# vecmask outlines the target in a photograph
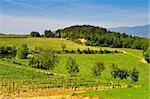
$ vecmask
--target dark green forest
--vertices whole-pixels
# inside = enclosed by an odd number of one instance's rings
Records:
[[[121,33],[117,32],[109,31],[105,28],[95,26],[87,25],[76,25],[62,29],[57,29],[59,30],[55,31],[55,34],[61,34],[59,35],[63,38],[67,38],[71,40],[75,41],[79,38],[84,38],[86,40],[85,45],[90,46],[97,46],[106,47],[123,48],[128,48],[139,49],[146,50],[148,48],[149,44],[149,39],[147,38],[140,37],[129,35],[125,33]]]

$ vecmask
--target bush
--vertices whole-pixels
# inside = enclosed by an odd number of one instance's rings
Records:
[[[111,73],[112,77],[114,78],[127,79],[129,75],[129,72],[127,70],[118,68],[116,64],[112,64],[112,68]]]
[[[72,57],[69,57],[69,58],[66,63],[66,68],[71,77],[76,76],[79,71],[79,66],[76,62]]]
[[[18,48],[17,54],[18,58],[22,59],[26,59],[28,54],[28,48],[27,44],[22,44],[20,48]]]
[[[78,47],[77,52],[77,53],[81,54],[81,51]]]
[[[12,46],[4,46],[6,47],[3,46],[1,47],[0,48],[0,54],[16,54],[17,51],[15,46],[10,47]]]
[[[98,62],[93,66],[92,71],[94,76],[100,76],[103,70],[105,69],[104,64],[103,62]]]
[[[132,81],[137,82],[139,77],[139,72],[134,68],[129,72],[132,74],[130,74]]]
[[[33,67],[43,69],[47,69],[45,70],[51,69],[51,70],[55,68],[56,67],[56,63],[60,62],[59,61],[59,57],[55,55],[53,51],[49,50],[44,50],[46,51],[43,51],[34,57],[29,60],[29,65]]]

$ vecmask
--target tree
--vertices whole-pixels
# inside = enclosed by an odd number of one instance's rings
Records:
[[[69,58],[66,63],[66,67],[67,71],[70,75],[71,77],[76,76],[79,71],[79,66],[76,62],[72,57],[69,57]]]
[[[129,72],[127,70],[118,68],[116,64],[112,64],[112,68],[111,73],[112,77],[116,79],[117,78],[123,79],[127,79],[128,75],[129,77]]]
[[[61,37],[60,33],[60,29],[59,28],[56,32],[55,30],[55,37],[61,38],[59,37]]]
[[[32,31],[30,34],[31,37],[40,37],[40,33],[35,31]]]
[[[103,70],[105,69],[104,64],[103,62],[98,62],[93,66],[92,71],[94,76],[100,76]]]
[[[27,44],[22,44],[20,48],[18,48],[17,54],[18,58],[22,59],[26,59],[28,54],[28,48]]]
[[[61,47],[63,50],[64,51],[66,47],[66,44],[61,44]]]
[[[45,30],[44,33],[45,37],[54,37],[54,35],[52,31],[50,30]]]
[[[111,74],[113,78],[117,78],[118,73],[118,69],[116,64],[112,63],[111,66]]]
[[[139,76],[139,72],[135,69],[137,68],[133,68],[131,71],[131,74],[130,74],[132,81],[136,82],[137,81],[138,81]]]
[[[56,67],[56,65],[59,61],[59,57],[56,55],[55,55],[53,51],[49,50],[45,50],[44,52],[44,50],[37,55],[33,57],[29,60],[29,65],[33,67],[42,69],[49,70],[49,69],[52,70]]]

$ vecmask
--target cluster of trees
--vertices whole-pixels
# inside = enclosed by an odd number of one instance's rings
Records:
[[[15,46],[10,47],[12,46],[10,46],[0,47],[0,55],[4,55],[3,54],[6,56],[9,55],[13,55],[13,57],[16,57],[17,54],[17,58],[22,59],[26,59],[29,52],[28,51],[28,46],[26,44],[22,44],[17,50]]]
[[[78,38],[83,38],[87,39],[85,45],[90,46],[99,46],[106,47],[123,48],[128,48],[139,49],[146,50],[148,48],[149,44],[149,39],[147,38],[140,37],[128,35],[126,33],[122,33],[109,31],[107,29],[100,27],[93,26],[89,25],[76,25],[62,29],[59,29],[54,32],[53,32],[50,30],[46,30],[45,29],[44,34],[40,35],[40,33],[35,31],[32,31],[30,34],[31,37],[59,37],[66,38],[66,37],[76,42],[80,43],[82,42],[79,42]]]
[[[10,47],[12,46],[3,46],[1,47],[0,48],[0,54],[14,54],[15,55],[17,51],[15,46]]]
[[[125,69],[121,69],[116,66],[118,65],[112,64],[112,68],[111,73],[112,77],[116,79],[116,78],[123,79],[127,79],[129,77],[131,78],[133,82],[134,82],[138,81],[139,77],[139,72],[134,68],[129,71],[128,71]],[[66,68],[71,77],[74,76],[76,76],[79,71],[79,66],[73,58],[69,57],[69,59],[67,61]],[[102,73],[105,69],[105,66],[103,62],[96,62],[91,69],[93,75],[97,77],[100,77]]]
[[[40,33],[36,31],[32,31],[30,34],[31,37],[60,37],[60,34],[56,32],[52,32],[51,30],[46,30],[45,29],[44,34],[40,35]]]
[[[107,31],[107,29],[101,27],[97,27],[88,25],[77,25],[69,27],[62,29],[60,29],[55,32],[60,33],[62,38],[66,38],[67,36],[67,38],[74,39],[75,40],[79,38],[83,38],[87,39],[87,42],[85,44],[88,46],[97,46],[108,47],[123,48],[127,48],[140,49],[144,49],[144,50],[148,48],[149,44],[149,39],[145,38],[139,37],[128,35],[126,33],[122,33],[116,32]]]
[[[130,76],[131,79],[133,79],[131,80],[135,82],[138,81],[139,75],[138,77],[139,72],[134,68],[129,71],[125,70],[127,69],[122,69],[118,68],[116,64],[112,64],[112,68],[111,73],[112,77],[116,79],[116,78],[125,79],[126,79]]]
[[[55,55],[53,51],[49,50],[44,50],[46,51],[41,51],[40,53],[36,55],[31,58],[30,58],[29,62],[29,66],[31,66],[37,68],[49,70],[50,68],[51,70],[55,68],[57,62],[58,64],[59,60],[59,57],[56,55]]]

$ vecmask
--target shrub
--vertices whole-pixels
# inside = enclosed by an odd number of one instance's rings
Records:
[[[136,82],[137,81],[138,81],[139,76],[139,72],[134,68],[129,72],[132,74],[130,74],[132,81]]]
[[[79,71],[79,66],[76,62],[72,57],[69,57],[69,58],[66,63],[66,68],[71,77],[76,76]]]
[[[77,52],[77,53],[81,54],[81,51],[78,47]]]
[[[98,62],[93,66],[92,71],[94,76],[100,76],[103,70],[105,69],[104,64],[103,62]]]
[[[18,48],[17,54],[18,58],[22,59],[26,59],[28,54],[28,48],[27,44],[22,44],[20,48]]]
[[[0,54],[16,54],[17,51],[15,46],[10,47],[12,46],[4,46],[6,47],[3,46],[1,47],[0,48]]]
[[[127,70],[118,68],[116,64],[112,64],[112,68],[111,73],[112,77],[114,78],[127,79],[129,75],[129,72]]]
[[[56,63],[60,62],[59,61],[59,57],[55,55],[53,51],[49,50],[44,50],[46,51],[43,51],[34,57],[29,60],[29,65],[33,67],[43,69],[47,69],[45,70],[51,69],[51,70],[55,68],[56,67]]]

